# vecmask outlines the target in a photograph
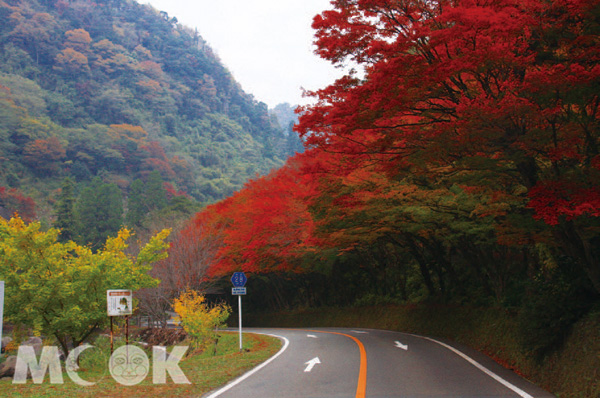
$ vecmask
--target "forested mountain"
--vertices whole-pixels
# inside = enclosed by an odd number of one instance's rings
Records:
[[[4,214],[17,209],[25,216],[52,220],[55,214],[53,203],[58,199],[62,180],[66,177],[72,179],[75,198],[97,176],[106,184],[114,184],[120,191],[126,211],[136,178],[145,184],[153,171],[165,182],[166,197],[187,197],[205,203],[230,195],[249,179],[281,165],[290,152],[289,137],[270,114],[266,104],[257,101],[243,90],[196,30],[180,25],[175,17],[130,0],[0,0],[0,178],[0,208]]]

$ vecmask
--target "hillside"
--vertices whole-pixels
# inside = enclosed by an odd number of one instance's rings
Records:
[[[69,177],[75,181],[76,194],[96,176],[120,188],[126,209],[133,181],[139,179],[144,182],[152,172],[158,172],[166,185],[169,197],[181,195],[205,203],[225,197],[242,187],[247,180],[281,165],[290,152],[289,138],[265,105],[246,94],[197,31],[178,24],[177,18],[131,0],[71,1],[0,0],[0,125],[0,205],[5,211],[19,209],[25,198],[35,201],[35,216],[44,220],[53,220],[53,204],[58,198],[62,179]]]

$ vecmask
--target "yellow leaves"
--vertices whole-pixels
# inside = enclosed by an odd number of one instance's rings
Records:
[[[31,139],[44,139],[52,136],[52,128],[50,125],[46,124],[39,120],[29,117],[24,117],[21,122],[21,126],[19,130],[19,133]]]
[[[140,126],[136,126],[128,124],[120,124],[118,125],[114,124],[110,125],[110,129],[107,133],[115,140],[121,140],[121,139],[133,141],[139,145],[144,143],[148,135],[148,133]]]
[[[0,217],[0,280],[6,281],[6,316],[12,322],[40,331],[46,335],[70,336],[73,340],[87,334],[89,330],[106,322],[106,289],[126,288],[135,291],[141,288],[154,286],[159,282],[147,274],[151,263],[165,256],[168,243],[164,242],[170,231],[165,229],[151,239],[136,258],[126,255],[127,239],[132,235],[130,230],[122,229],[117,236],[108,240],[104,248],[97,253],[93,253],[89,247],[80,246],[73,242],[57,243],[58,230],[41,231],[40,223],[26,224],[19,216],[7,221]]]
[[[26,225],[24,221],[19,217],[18,216],[12,218],[8,221],[2,218],[0,218],[0,226],[9,228],[19,232],[23,231],[26,229]]]
[[[167,251],[169,244],[165,242],[166,238],[170,235],[172,229],[164,229],[151,238],[149,242],[144,246],[140,252],[137,257],[136,265],[140,266],[144,266],[150,263],[165,259],[168,255]]]
[[[187,290],[181,294],[179,298],[174,299],[173,306],[174,310],[177,314],[185,331],[192,340],[195,347],[199,349],[205,349],[215,338],[215,333],[216,329],[222,326],[231,312],[231,308],[226,304],[207,305],[205,296],[193,290]]]
[[[132,231],[125,227],[119,230],[117,237],[112,238],[112,237],[107,238],[105,246],[104,251],[114,253],[121,252],[128,247],[126,240],[131,236],[131,232]]]
[[[199,294],[195,291],[189,290],[180,295],[180,297],[174,300],[174,310],[179,316],[183,320],[190,317],[195,313],[205,311],[206,307],[205,302],[205,296]]]

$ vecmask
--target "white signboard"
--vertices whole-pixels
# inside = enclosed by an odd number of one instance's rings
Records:
[[[232,295],[246,295],[246,287],[233,287],[232,290]]]
[[[131,290],[107,290],[107,308],[108,316],[119,316],[132,315],[132,294]]]

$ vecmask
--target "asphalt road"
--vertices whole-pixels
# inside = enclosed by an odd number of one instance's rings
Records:
[[[553,396],[499,365],[485,356],[466,347],[412,335],[381,330],[324,328],[312,330],[298,329],[245,329],[245,331],[279,336],[284,342],[282,349],[268,361],[220,389],[207,394],[206,398],[326,398],[459,397],[463,398],[480,397],[506,397],[537,398]]]

